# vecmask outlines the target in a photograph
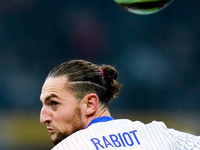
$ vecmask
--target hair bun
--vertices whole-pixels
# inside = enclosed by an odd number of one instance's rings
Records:
[[[113,67],[109,65],[103,65],[105,66],[101,66],[101,70],[103,70],[104,75],[107,80],[116,80],[118,76],[118,74],[117,70]]]

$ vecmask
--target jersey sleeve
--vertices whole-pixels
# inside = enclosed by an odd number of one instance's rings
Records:
[[[151,131],[155,131],[152,134],[156,132],[156,136],[154,137],[158,137],[159,136],[161,140],[160,145],[164,148],[168,147],[168,149],[173,150],[200,150],[200,136],[197,136],[187,133],[175,130],[176,129],[167,128],[167,126],[162,122],[153,121],[153,122],[148,125],[148,127],[151,127]],[[165,145],[161,143],[169,143]]]
[[[172,129],[168,129],[168,130],[172,136],[175,142],[175,144],[177,148],[177,149],[184,150],[200,150],[200,136],[196,136],[191,134],[182,132]]]

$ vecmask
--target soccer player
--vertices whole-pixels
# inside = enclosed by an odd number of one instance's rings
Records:
[[[51,140],[56,146],[51,150],[196,150],[200,150],[200,136],[196,136],[188,133],[184,133],[173,129],[168,129],[164,123],[154,121],[148,124],[144,124],[138,121],[133,121],[126,119],[118,119],[116,120],[111,117],[108,107],[108,103],[117,96],[121,85],[116,80],[118,76],[117,70],[113,67],[109,65],[102,65],[100,66],[84,60],[71,60],[71,61],[63,63],[55,67],[48,75],[43,85],[40,98],[43,105],[40,116],[40,121],[46,124],[48,130],[51,135]]]

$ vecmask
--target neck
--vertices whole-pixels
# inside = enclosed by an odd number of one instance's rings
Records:
[[[110,116],[111,118],[111,115],[107,107],[101,107],[103,108],[99,109],[100,110],[96,112],[93,116],[89,117],[88,117],[87,121],[86,126],[87,127],[93,119],[105,116]]]

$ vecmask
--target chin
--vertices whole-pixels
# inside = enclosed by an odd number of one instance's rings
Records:
[[[66,136],[62,134],[56,134],[55,136],[55,134],[51,136],[51,142],[55,145],[56,145],[67,137],[68,136]]]

